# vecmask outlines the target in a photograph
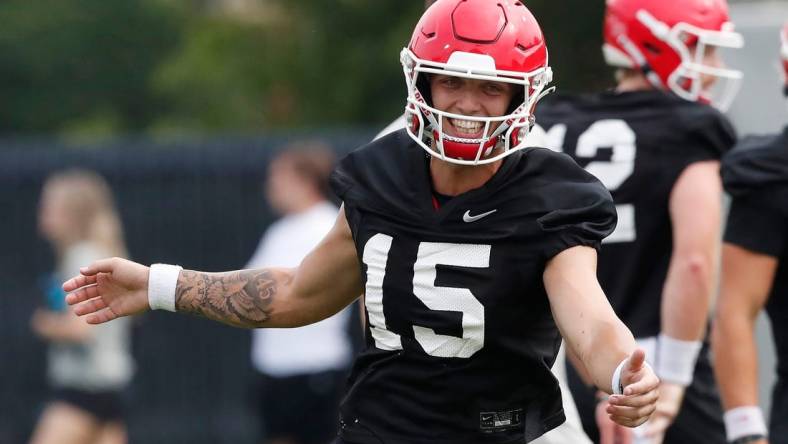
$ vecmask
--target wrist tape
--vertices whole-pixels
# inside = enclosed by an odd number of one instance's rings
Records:
[[[621,373],[624,366],[628,359],[627,357],[618,365],[613,374],[611,383],[612,389],[612,393],[616,395],[623,395],[623,387],[621,381]]]
[[[686,387],[692,383],[696,362],[702,346],[702,341],[688,341],[675,339],[664,334],[660,334],[657,341],[656,362],[656,366],[655,370],[658,377],[662,380]]]
[[[724,420],[726,431],[727,440],[730,442],[748,436],[758,436],[767,437],[767,429],[761,409],[756,406],[742,406],[728,410],[724,414]]]

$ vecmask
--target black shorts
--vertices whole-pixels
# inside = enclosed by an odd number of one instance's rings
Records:
[[[338,429],[338,408],[347,375],[344,371],[328,371],[314,374],[299,375],[288,377],[274,377],[263,375],[259,378],[258,398],[263,440],[272,440],[278,438],[290,438],[300,444],[328,444],[336,438]]]
[[[126,411],[125,396],[123,392],[119,391],[108,391],[92,392],[83,390],[64,388],[55,388],[51,397],[51,401],[56,402],[62,402],[84,411],[94,417],[101,422],[123,422]]]
[[[722,417],[722,407],[706,347],[704,346],[697,363],[692,384],[687,388],[680,412],[674,422],[668,430],[665,436],[664,444],[726,444],[726,438],[724,424]],[[567,373],[569,385],[580,415],[584,430],[594,442],[599,442],[599,434],[595,419],[595,409],[596,405],[595,394],[596,390],[586,386],[578,376],[571,364],[567,364]]]

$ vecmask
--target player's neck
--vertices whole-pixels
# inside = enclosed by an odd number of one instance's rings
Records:
[[[637,74],[622,76],[619,80],[615,90],[618,92],[624,92],[645,91],[654,89],[654,87],[644,75],[638,73]]]
[[[440,194],[448,196],[456,196],[480,187],[493,177],[502,164],[502,160],[483,165],[469,166],[452,164],[433,157],[430,160],[430,170],[434,191]]]

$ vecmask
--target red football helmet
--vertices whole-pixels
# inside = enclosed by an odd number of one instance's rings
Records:
[[[403,49],[401,56],[408,92],[405,114],[408,134],[430,154],[452,163],[474,165],[493,162],[525,147],[525,139],[534,121],[533,113],[536,102],[548,92],[544,89],[552,79],[552,72],[548,65],[548,53],[540,26],[522,2],[517,0],[438,0],[424,14],[415,29],[408,47]],[[517,92],[505,116],[497,117],[468,116],[444,112],[432,106],[428,74],[439,74],[515,84],[522,88],[522,93]],[[484,130],[480,139],[468,139],[450,136],[443,131],[443,117],[484,123]],[[501,152],[489,157],[495,148],[501,148]],[[499,122],[499,126],[491,132],[494,124]]]
[[[783,27],[781,33],[781,57],[784,76],[784,83],[785,87],[784,92],[787,97],[788,95],[788,22],[786,22]]]
[[[604,55],[608,64],[616,67],[640,69],[655,87],[670,90],[684,99],[709,103],[724,110],[731,104],[740,86],[743,73],[716,65],[704,64],[705,50],[716,47],[741,48],[744,43],[741,35],[733,31],[733,25],[729,20],[727,2],[722,0],[607,0],[607,4],[604,28]],[[702,77],[714,77],[720,84],[716,86],[714,96],[704,88]]]

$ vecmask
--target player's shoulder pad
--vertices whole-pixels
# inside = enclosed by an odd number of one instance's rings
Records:
[[[377,175],[386,175],[392,165],[403,158],[406,146],[412,142],[403,128],[375,139],[351,152],[341,159],[331,176],[331,184],[338,196],[342,197],[348,189],[356,185],[363,185],[365,181]]]
[[[709,153],[718,158],[733,148],[737,139],[736,131],[728,118],[718,110],[711,106],[699,103],[676,98],[676,119],[687,131],[690,145],[709,151]]]
[[[584,232],[592,238],[600,240],[610,234],[616,226],[617,217],[614,202],[610,193],[598,179],[579,166],[570,156],[545,148],[533,147],[525,150],[520,158],[516,176],[522,179],[528,178],[527,184],[519,188],[526,198],[529,205],[535,205],[538,212],[544,214],[537,220],[544,231],[551,232],[571,229]]]
[[[386,135],[367,144],[350,153],[341,159],[330,178],[330,185],[337,196],[345,203],[346,207],[362,207],[383,212],[390,211],[392,207],[400,207],[411,202],[413,195],[412,188],[415,186],[409,178],[417,160],[424,158],[424,152],[407,134],[404,129]]]
[[[788,186],[788,126],[782,133],[777,135],[763,136],[749,136],[745,138],[729,153],[722,160],[721,173],[725,190],[734,197],[738,197],[754,193],[768,193],[777,189]]]

